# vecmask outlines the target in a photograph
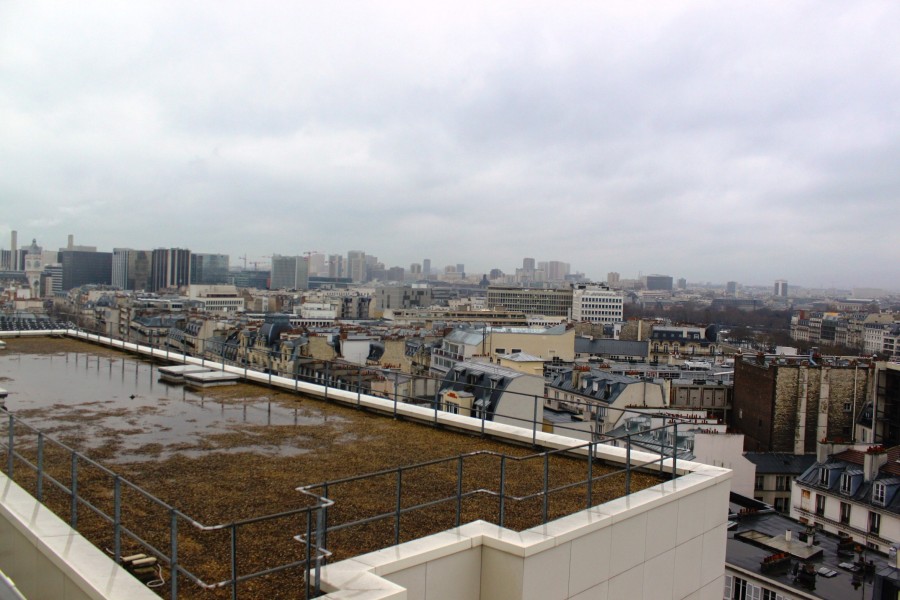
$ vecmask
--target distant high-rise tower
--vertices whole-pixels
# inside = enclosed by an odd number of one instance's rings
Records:
[[[422,273],[425,279],[429,279],[431,272],[431,259],[427,258],[423,260],[422,267]]]
[[[151,269],[150,291],[155,291],[166,288],[176,288],[189,285],[190,279],[191,252],[187,249],[176,248],[164,249],[153,249]]]
[[[229,256],[224,254],[191,253],[190,284],[209,285],[224,284],[228,282],[229,262]]]
[[[309,273],[308,268],[308,263],[306,257],[298,256],[282,256],[276,254],[272,256],[272,265],[270,289],[307,289]]]
[[[608,272],[607,277],[607,284],[612,285],[617,284],[620,280],[620,272]]]
[[[357,251],[349,251],[347,255],[347,274],[353,282],[362,282],[366,281],[367,271],[366,254],[362,251]]]
[[[329,255],[328,266],[328,276],[332,278],[341,278],[345,276],[344,256],[338,254]]]
[[[779,297],[788,298],[788,283],[786,280],[780,279],[775,281],[774,288],[774,296]]]
[[[737,293],[737,282],[731,281],[726,283],[726,295],[730,297],[735,297]]]
[[[325,255],[321,253],[312,252],[308,255],[307,259],[309,270],[309,274],[313,276],[318,276],[327,275],[327,271],[325,269]]]
[[[18,256],[17,237],[17,231],[12,229],[11,234],[11,252],[9,269],[15,271],[19,270]]]

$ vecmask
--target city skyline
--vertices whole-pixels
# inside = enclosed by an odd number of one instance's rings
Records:
[[[345,278],[350,276],[347,257],[351,254],[362,253],[369,258],[374,258],[384,265],[385,272],[398,267],[404,270],[407,277],[415,273],[410,269],[414,265],[421,270],[424,262],[431,264],[431,275],[436,281],[444,272],[446,267],[465,267],[466,277],[473,280],[490,275],[490,271],[499,269],[505,277],[515,277],[520,271],[526,279],[532,279],[524,271],[555,263],[571,267],[571,274],[582,273],[587,280],[599,283],[607,283],[607,276],[616,275],[616,280],[610,280],[611,286],[619,283],[645,280],[649,277],[660,277],[672,280],[673,289],[680,285],[683,278],[689,287],[722,287],[729,293],[734,293],[740,288],[752,288],[756,290],[775,287],[782,283],[793,289],[816,290],[876,290],[897,293],[900,289],[887,287],[843,286],[839,285],[826,287],[809,286],[779,278],[767,282],[715,281],[686,278],[679,273],[669,274],[655,273],[643,270],[630,274],[614,271],[596,274],[586,273],[567,262],[522,257],[517,265],[507,266],[497,265],[491,269],[483,270],[470,269],[463,264],[452,262],[444,264],[425,258],[397,265],[385,264],[378,255],[371,254],[364,250],[345,250],[337,254],[329,251],[278,253],[257,257],[245,255],[238,256],[222,253],[190,248],[185,243],[172,249],[184,249],[197,256],[223,256],[229,260],[229,270],[272,270],[271,258],[286,259],[312,255],[321,257],[323,266],[320,275],[328,275],[331,268],[328,263],[329,257],[340,257],[342,261],[340,268]],[[148,248],[136,248],[119,245],[108,249],[89,244],[83,247],[75,234],[68,234],[66,244],[72,238],[75,248],[95,248],[97,252],[111,252],[115,250],[138,250],[146,253],[170,249],[159,245]],[[35,242],[45,253],[66,250],[66,245],[44,244],[40,238],[26,236],[27,241],[15,230],[17,235],[19,251],[24,252]],[[562,282],[546,275],[539,281]],[[10,242],[8,238],[6,244],[0,244],[3,251],[8,251]],[[313,270],[309,269],[309,274],[314,274]]]
[[[513,269],[526,256],[569,263],[595,280],[615,270],[627,277],[659,272],[696,281],[769,285],[777,278],[808,288],[896,288],[896,239],[883,226],[900,218],[900,124],[893,109],[900,85],[894,29],[900,5],[865,1],[851,4],[775,3],[573,4],[525,3],[429,5],[402,2],[368,6],[339,2],[327,6],[184,4],[116,5],[88,2],[75,5],[5,4],[0,10],[0,162],[0,240],[14,229],[50,248],[62,247],[67,233],[101,249],[183,247],[198,251],[257,257],[367,248],[389,267],[431,258],[435,267],[463,263],[470,272]]]

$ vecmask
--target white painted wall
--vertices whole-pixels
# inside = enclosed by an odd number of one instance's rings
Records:
[[[744,434],[714,434],[696,433],[694,439],[694,449],[695,461],[709,465],[721,467],[732,470],[731,487],[732,491],[750,498],[754,498],[755,475],[756,471],[755,464],[744,457],[743,450]]]

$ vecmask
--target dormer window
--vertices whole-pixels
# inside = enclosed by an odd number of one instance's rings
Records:
[[[875,482],[873,485],[872,500],[876,505],[884,506],[885,502],[886,494],[886,489],[884,483]]]
[[[841,475],[840,488],[840,493],[848,495],[852,493],[852,477],[848,473],[844,473]]]
[[[828,486],[829,484],[829,469],[820,466],[819,471],[819,485]]]

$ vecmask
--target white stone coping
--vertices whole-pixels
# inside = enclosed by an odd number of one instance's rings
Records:
[[[113,559],[78,533],[4,474],[0,472],[0,518],[17,531],[69,581],[88,597],[99,600],[125,598],[132,600],[158,600],[160,597],[115,563]],[[19,576],[9,565],[0,564],[0,566],[21,590],[34,586],[34,582],[16,581]],[[47,573],[31,573],[32,577],[47,577]]]

